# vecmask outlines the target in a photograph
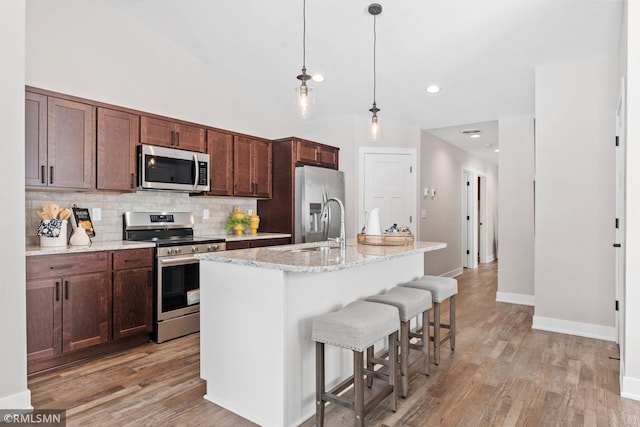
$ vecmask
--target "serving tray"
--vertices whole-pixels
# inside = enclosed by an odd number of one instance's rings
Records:
[[[414,238],[411,232],[395,233],[387,233],[380,235],[369,235],[361,233],[357,235],[357,243],[359,244],[379,246],[399,246],[413,244]]]

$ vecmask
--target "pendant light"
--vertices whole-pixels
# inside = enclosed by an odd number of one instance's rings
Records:
[[[371,3],[368,8],[368,12],[373,16],[374,23],[373,28],[373,98],[373,106],[368,110],[372,113],[371,122],[369,126],[369,136],[372,141],[379,141],[382,137],[382,129],[380,120],[377,114],[381,110],[377,107],[376,100],[376,43],[377,39],[376,26],[376,18],[382,11],[382,5],[375,3]]]
[[[313,89],[307,86],[307,81],[312,78],[307,72],[305,62],[306,64],[306,0],[303,0],[303,61],[301,74],[297,75],[297,79],[301,81],[300,87],[295,89],[296,93],[295,103],[296,105],[296,113],[299,118],[304,119],[308,118],[310,113],[310,109],[314,101],[312,94]]]

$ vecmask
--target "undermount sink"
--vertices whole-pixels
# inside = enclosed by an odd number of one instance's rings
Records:
[[[325,242],[321,242],[321,243],[317,245],[289,248],[291,247],[273,247],[269,249],[284,252],[291,252],[295,253],[304,252],[327,252],[333,249],[340,249],[340,247],[338,246],[329,245]]]

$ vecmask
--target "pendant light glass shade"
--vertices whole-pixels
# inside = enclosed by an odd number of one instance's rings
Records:
[[[311,112],[311,108],[315,101],[312,95],[312,88],[308,87],[307,83],[312,77],[307,74],[305,62],[306,62],[306,0],[303,0],[303,61],[301,73],[296,77],[301,83],[295,92],[295,105],[297,117],[304,119],[308,118]]]
[[[382,138],[382,124],[380,119],[377,114],[380,110],[376,104],[376,44],[377,40],[376,25],[376,16],[382,12],[382,5],[374,3],[369,5],[368,12],[374,17],[373,36],[373,90],[373,106],[369,110],[372,114],[371,121],[369,127],[369,138],[373,141],[380,141]]]

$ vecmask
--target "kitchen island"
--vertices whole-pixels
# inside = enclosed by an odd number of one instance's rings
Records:
[[[418,242],[403,246],[377,246],[359,245],[350,240],[344,249],[326,243],[301,244],[213,253],[200,255],[201,377],[207,381],[206,399],[263,426],[297,426],[315,413],[315,348],[311,338],[312,319],[316,316],[337,310],[351,302],[387,290],[398,284],[422,276],[424,271],[424,253],[447,247],[443,242]],[[328,346],[326,353],[326,383],[329,388],[352,374],[352,356],[350,352]]]

